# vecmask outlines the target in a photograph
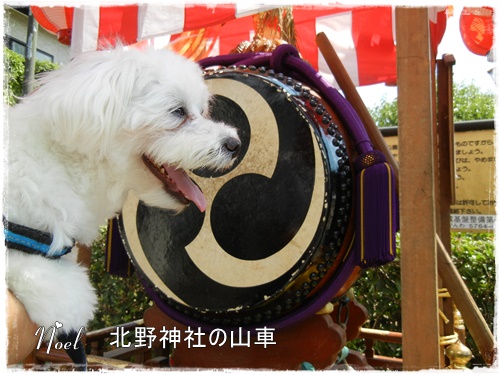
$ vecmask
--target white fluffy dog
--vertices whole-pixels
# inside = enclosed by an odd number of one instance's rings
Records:
[[[117,49],[83,54],[64,67],[48,75],[37,90],[8,112],[6,191],[4,221],[47,233],[52,241],[45,256],[28,254],[8,247],[7,286],[23,304],[30,317],[37,325],[49,327],[60,321],[66,331],[79,330],[91,319],[96,303],[96,298],[85,269],[76,263],[73,253],[54,259],[49,258],[77,241],[86,245],[96,238],[100,225],[120,211],[129,190],[133,189],[146,204],[180,212],[191,201],[201,210],[205,210],[205,201],[200,190],[189,178],[185,170],[200,168],[223,169],[231,166],[240,146],[237,130],[224,124],[211,121],[207,115],[209,94],[198,65],[170,51]]]

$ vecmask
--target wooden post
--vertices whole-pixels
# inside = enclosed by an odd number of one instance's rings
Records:
[[[449,253],[451,254],[451,206],[454,202],[454,176],[455,172],[454,165],[454,147],[453,142],[454,134],[453,111],[453,92],[452,67],[455,63],[454,55],[444,55],[442,60],[437,60],[437,87],[438,91],[437,100],[437,114],[438,118],[437,131],[438,140],[437,145],[437,152],[438,160],[437,164],[439,187],[438,207],[439,227],[437,231],[440,239]],[[441,308],[444,314],[449,320],[448,322],[442,322],[443,326],[443,336],[448,336],[453,335],[455,330],[454,323],[454,308],[452,299],[447,298],[442,301]],[[440,265],[438,256],[438,274]]]
[[[433,95],[430,42],[428,8],[409,8],[397,7],[396,14],[398,97],[400,187],[401,269],[402,308],[403,358],[403,370],[414,370],[440,368],[440,353],[437,291],[436,224],[434,191],[433,130]]]

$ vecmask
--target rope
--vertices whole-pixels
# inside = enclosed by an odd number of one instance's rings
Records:
[[[459,334],[455,333],[454,334],[446,336],[441,336],[440,339],[440,345],[443,346],[447,346],[456,343],[459,339],[458,335]]]
[[[454,334],[446,336],[441,336],[440,339],[440,344],[441,346],[445,346],[450,345],[456,342],[459,338],[457,333],[455,332]],[[447,288],[438,288],[437,292],[438,294],[438,298],[450,298],[451,296],[448,291]],[[439,309],[439,314],[445,323],[447,325],[450,321],[442,311],[443,310]]]

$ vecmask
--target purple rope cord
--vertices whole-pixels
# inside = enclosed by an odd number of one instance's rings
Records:
[[[331,106],[341,119],[348,131],[358,153],[361,154],[374,150],[372,144],[361,121],[356,112],[348,101],[319,74],[312,66],[305,62],[300,58],[297,50],[291,45],[284,44],[277,47],[273,53],[253,53],[233,54],[207,58],[198,62],[204,68],[217,65],[221,66],[240,65],[269,66],[276,71],[297,79],[317,89],[325,101]]]

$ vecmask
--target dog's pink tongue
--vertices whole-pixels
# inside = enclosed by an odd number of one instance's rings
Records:
[[[202,213],[206,210],[206,201],[204,196],[198,186],[194,183],[183,169],[176,169],[172,167],[167,165],[163,165],[168,174],[175,183],[177,187],[184,196],[195,204]]]

